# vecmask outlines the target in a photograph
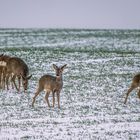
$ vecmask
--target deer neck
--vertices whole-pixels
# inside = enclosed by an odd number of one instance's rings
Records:
[[[61,82],[62,80],[62,75],[58,76],[56,76],[56,80],[57,82]]]
[[[28,67],[23,67],[23,69],[21,71],[22,76],[27,77],[28,75]]]
[[[56,89],[60,89],[59,90],[62,88],[63,84],[62,75],[60,76],[56,76]]]

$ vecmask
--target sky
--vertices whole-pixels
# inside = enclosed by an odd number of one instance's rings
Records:
[[[0,28],[80,28],[101,29],[140,29],[140,0],[0,0]]]

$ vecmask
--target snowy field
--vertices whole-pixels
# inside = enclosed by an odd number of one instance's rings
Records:
[[[25,140],[29,139],[46,140],[46,139],[53,140],[140,140],[140,102],[134,90],[128,98],[127,104],[124,105],[125,94],[130,86],[132,78],[136,73],[140,72],[140,30],[65,30],[59,30],[31,29],[33,30],[0,29],[0,54],[3,53],[12,56],[16,56],[21,58],[26,62],[29,67],[30,73],[33,75],[29,83],[28,93],[26,95],[22,92],[18,93],[15,89],[7,90],[0,90],[0,140]],[[62,91],[61,90],[60,103],[61,109],[58,110],[57,101],[54,108],[49,109],[44,98],[45,94],[43,91],[37,98],[34,109],[31,105],[34,94],[37,86],[38,80],[42,75],[47,74],[56,75],[52,68],[52,64],[62,65],[67,64],[68,65],[64,72],[63,77],[64,85]],[[49,99],[52,106],[52,94]]]

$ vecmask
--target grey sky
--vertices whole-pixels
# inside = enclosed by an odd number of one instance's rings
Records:
[[[140,29],[140,0],[0,0],[0,28],[6,27],[11,28],[11,27],[16,28],[14,27],[21,28],[32,28],[36,27],[49,28],[105,28],[111,28],[134,29]]]

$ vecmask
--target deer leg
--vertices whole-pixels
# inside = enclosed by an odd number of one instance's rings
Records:
[[[14,83],[12,81],[13,76],[11,74],[11,84],[13,90],[14,88]]]
[[[13,75],[12,74],[8,77],[12,78],[10,80],[10,84],[12,88],[13,89],[14,89],[14,85],[12,81]]]
[[[137,94],[140,100],[140,88]]]
[[[3,74],[3,80],[2,78],[3,84],[3,89],[5,89],[5,84],[6,86],[5,82],[6,84],[6,71],[4,69]]]
[[[2,86],[4,90],[5,88],[5,73],[3,71],[2,78]]]
[[[4,77],[5,75],[4,68],[2,68],[1,79],[1,85],[2,89],[5,89],[5,84]]]
[[[126,104],[128,97],[131,91],[137,87],[133,85],[131,85],[131,86],[128,90],[126,94],[126,98],[125,99],[124,104]]]
[[[35,100],[36,98],[42,90],[43,89],[38,89],[37,92],[36,91],[34,98],[33,96],[32,107],[34,107]]]
[[[15,80],[16,78],[16,74],[15,76],[14,74],[11,80],[13,83],[17,91],[19,92],[19,88],[18,90]]]
[[[2,80],[1,81],[2,76],[2,73],[0,69],[0,88],[2,88],[2,86],[1,82]]]
[[[53,108],[55,104],[55,92],[54,90],[52,94],[53,96]]]
[[[60,110],[60,92],[57,92],[57,95],[58,107]]]
[[[50,104],[48,99],[50,92],[46,92],[45,98],[47,102],[49,108],[50,108]]]
[[[34,98],[33,96],[32,107],[34,107],[35,100],[36,98],[39,94],[39,92],[36,92]]]
[[[18,89],[20,93],[21,80],[21,77],[19,75],[18,78]]]
[[[9,72],[6,76],[6,82],[7,90],[9,90],[9,79],[10,75]]]

